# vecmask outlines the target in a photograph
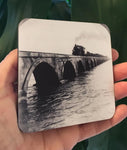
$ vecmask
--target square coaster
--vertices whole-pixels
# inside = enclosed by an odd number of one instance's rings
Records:
[[[108,119],[113,116],[115,109],[115,104],[113,80],[112,57],[110,32],[106,25],[94,23],[73,22],[63,21],[58,21],[37,19],[33,19],[24,19],[19,25],[19,30],[18,34],[19,38],[18,43],[18,81],[18,120],[19,128],[24,132],[33,132],[81,124]]]

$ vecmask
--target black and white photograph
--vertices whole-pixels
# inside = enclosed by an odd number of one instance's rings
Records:
[[[18,70],[19,68],[18,77],[18,122],[20,129],[24,132],[32,132],[64,127],[69,126],[108,119],[114,115],[115,107],[115,103],[113,81],[112,56],[111,51],[111,41],[110,32],[107,26],[102,24],[78,22],[60,21],[33,19],[25,19],[19,24],[18,39]]]

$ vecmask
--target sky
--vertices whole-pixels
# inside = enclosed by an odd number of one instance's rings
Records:
[[[62,21],[45,20],[39,19],[24,19],[19,25],[19,50],[28,51],[42,52],[53,53],[68,54],[72,54],[72,51],[75,44],[81,45],[81,46],[85,47],[87,51],[104,55],[110,57],[111,57],[111,40],[109,31],[102,25],[101,24],[91,23],[76,22]]]

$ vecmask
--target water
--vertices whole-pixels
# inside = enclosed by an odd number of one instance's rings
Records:
[[[20,124],[24,130],[28,131],[28,132],[41,130],[61,127],[84,123],[93,121],[106,119],[112,116],[114,109],[114,98],[112,82],[113,82],[112,78],[112,74],[111,61],[108,61],[96,67],[92,70],[84,73],[78,77],[76,77],[74,81],[68,82],[62,85],[55,91],[54,91],[48,96],[39,97],[38,95],[36,86],[31,86],[28,88],[27,95],[27,103],[23,101],[19,102],[19,107],[20,111],[19,112]]]

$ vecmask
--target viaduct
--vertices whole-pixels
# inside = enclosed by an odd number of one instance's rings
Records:
[[[58,87],[58,85],[62,83],[63,80],[74,80],[75,77],[80,75],[81,73],[89,70],[106,61],[107,61],[107,57],[103,56],[102,57],[82,56],[67,55],[61,54],[47,53],[35,52],[19,51],[19,92],[26,91],[27,91],[28,85],[28,83],[32,74],[33,74],[36,82],[37,87],[43,91],[44,93],[56,87]]]

